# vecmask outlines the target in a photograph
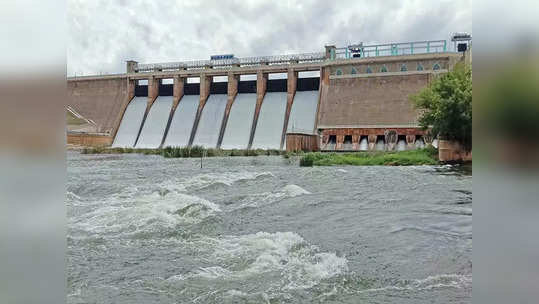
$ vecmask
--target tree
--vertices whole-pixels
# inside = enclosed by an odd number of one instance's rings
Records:
[[[411,96],[411,98],[417,108],[421,110],[419,121],[420,126],[425,129],[430,129],[433,135],[448,140],[455,140],[464,145],[467,149],[471,150],[472,144],[472,73],[471,68],[463,63],[458,63],[453,70],[436,78],[425,88],[416,95]]]

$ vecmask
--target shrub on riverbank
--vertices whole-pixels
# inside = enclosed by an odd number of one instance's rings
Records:
[[[437,157],[437,150],[433,147],[422,149],[405,151],[391,152],[366,152],[344,153],[324,153],[316,152],[306,153],[300,160],[300,166],[312,166],[351,165],[362,166],[371,165],[369,166],[380,165],[405,166],[412,165],[433,165],[438,164]]]
[[[88,147],[81,150],[81,154],[112,154],[135,153],[139,153],[149,155],[161,155],[166,158],[178,158],[201,157],[244,156],[275,155],[283,155],[287,152],[275,149],[256,149],[252,150],[242,149],[233,149],[227,150],[211,148],[205,148],[201,146],[183,147],[172,147],[168,146],[164,148],[152,149],[127,148],[93,147]]]

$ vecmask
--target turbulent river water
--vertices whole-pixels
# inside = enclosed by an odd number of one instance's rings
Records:
[[[68,263],[67,267],[68,303],[462,303],[471,302],[472,280],[472,176],[453,167],[435,166],[388,167],[298,167],[297,161],[276,157],[205,158],[201,170],[200,159],[165,159],[160,156],[128,155],[83,155],[69,151],[67,158]]]

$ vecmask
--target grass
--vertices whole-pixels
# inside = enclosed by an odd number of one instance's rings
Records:
[[[67,111],[66,112],[66,124],[69,125],[77,125],[75,126],[87,124],[87,122],[83,119],[77,117],[72,114],[71,112]]]
[[[438,164],[438,151],[432,147],[423,149],[394,152],[360,152],[350,153],[288,152],[272,149],[255,149],[251,150],[243,149],[233,149],[229,150],[206,148],[199,146],[193,146],[191,147],[168,147],[157,149],[116,148],[104,147],[94,147],[82,149],[81,154],[110,154],[137,153],[149,155],[160,155],[166,158],[223,157],[273,155],[280,155],[287,159],[294,157],[299,157],[300,166],[320,166],[343,165],[370,166],[378,165],[391,166],[426,165],[433,165]]]
[[[255,149],[251,150],[243,149],[232,149],[228,150],[209,148],[205,148],[201,146],[183,147],[169,147],[153,149],[118,148],[102,147],[89,147],[82,149],[81,154],[112,154],[135,153],[150,155],[160,155],[166,158],[178,158],[203,157],[242,156],[277,155],[285,155],[287,152],[275,149]]]
[[[300,166],[321,166],[344,165],[367,166],[374,166],[378,165],[389,166],[429,165],[439,164],[437,158],[438,153],[436,149],[432,147],[429,148],[408,151],[390,152],[366,152],[344,153],[325,153],[315,152],[304,154],[300,159]]]

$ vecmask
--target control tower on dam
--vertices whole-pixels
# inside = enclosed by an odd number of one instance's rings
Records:
[[[323,52],[289,55],[236,58],[233,54],[213,56],[208,60],[145,64],[128,60],[125,74],[76,77],[68,78],[68,106],[79,115],[93,122],[96,130],[92,133],[68,132],[68,142],[119,147],[154,148],[169,146],[189,146],[200,145],[210,148],[235,149],[297,149],[335,151],[370,150],[378,149],[391,150],[419,147],[432,141],[420,128],[417,121],[419,113],[410,101],[409,96],[418,92],[437,75],[451,70],[457,62],[471,59],[469,46],[451,49],[445,40],[373,45],[356,44],[344,47],[326,46]]]

